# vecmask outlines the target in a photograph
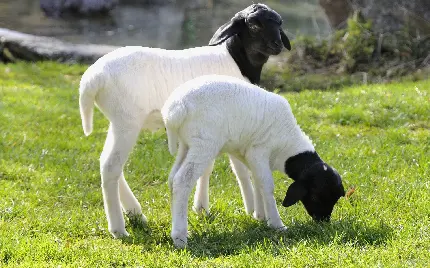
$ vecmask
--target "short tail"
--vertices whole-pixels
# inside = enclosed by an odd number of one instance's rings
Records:
[[[89,68],[84,74],[81,79],[79,91],[80,94],[79,99],[80,112],[84,134],[87,136],[90,135],[93,129],[93,115],[95,98],[99,90],[103,86],[100,79],[102,79],[101,74],[92,72]]]
[[[178,138],[177,131],[173,130],[169,128],[166,128],[166,131],[168,139],[168,145],[169,151],[172,156],[176,155],[178,147]]]
[[[166,133],[168,138],[168,145],[169,151],[171,155],[176,155],[178,148],[178,140],[179,142],[178,131],[186,117],[187,113],[186,107],[183,103],[179,102],[175,102],[171,103],[170,98],[165,104],[161,111],[165,125],[166,129]]]

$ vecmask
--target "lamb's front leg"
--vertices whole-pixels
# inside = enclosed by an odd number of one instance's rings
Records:
[[[264,157],[264,153],[256,153],[249,154],[248,159],[247,159],[254,178],[254,187],[259,189],[264,208],[266,218],[268,226],[274,229],[281,230],[287,230],[281,219],[277,208],[276,203],[274,196],[274,184],[271,170],[269,165],[268,158]]]

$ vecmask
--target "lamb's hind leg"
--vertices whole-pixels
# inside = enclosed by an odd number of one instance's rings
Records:
[[[135,143],[139,134],[140,128],[130,125],[116,125],[111,122],[103,151],[100,158],[100,167],[102,182],[102,188],[105,212],[108,222],[108,228],[111,234],[116,238],[129,235],[125,229],[125,223],[120,204],[120,184],[121,186],[122,200],[124,200],[123,206],[125,210],[133,210],[141,213],[140,205],[136,205],[137,201],[134,196],[131,198],[132,193],[128,186],[124,180],[120,183],[123,166],[127,159],[129,154]]]
[[[201,177],[198,179],[195,193],[194,198],[193,209],[196,213],[200,214],[204,212],[209,215],[209,178],[212,172],[214,165],[214,161],[212,161],[206,169]]]
[[[256,186],[257,184],[254,177],[254,211],[253,215],[254,219],[259,220],[257,221],[262,221],[266,220],[266,218],[264,206],[263,196],[260,188]]]
[[[190,148],[186,154],[186,156],[173,178],[171,186],[172,200],[171,204],[172,220],[172,227],[171,236],[175,246],[181,248],[185,246],[187,242],[187,217],[188,213],[187,208],[189,196],[197,180],[212,162],[215,157],[217,156],[218,152],[209,152],[205,151],[210,146],[203,146],[200,149]]]
[[[253,187],[250,176],[250,173],[247,167],[239,160],[233,156],[229,155],[230,160],[230,164],[239,184],[246,213],[251,215],[254,211],[254,200]]]
[[[137,199],[132,192],[124,177],[124,173],[122,172],[120,176],[119,183],[119,194],[121,203],[123,210],[128,217],[135,217],[138,219],[142,220],[143,224],[147,222],[145,215],[143,215],[141,207]]]
[[[178,151],[176,156],[175,161],[170,172],[168,180],[168,185],[170,190],[172,190],[172,187],[173,179],[176,174],[181,166],[184,159],[188,150],[188,148],[184,143],[180,142],[179,141],[179,146]]]

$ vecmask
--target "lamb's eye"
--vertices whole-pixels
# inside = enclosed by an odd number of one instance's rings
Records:
[[[265,27],[263,25],[259,20],[255,19],[251,21],[250,29],[253,30],[259,30]]]
[[[269,20],[268,21],[277,25],[277,26],[281,26],[283,22],[282,19],[280,19],[271,17],[267,19]]]

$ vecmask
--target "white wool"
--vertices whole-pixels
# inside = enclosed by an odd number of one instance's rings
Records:
[[[142,128],[153,130],[163,127],[160,116],[159,111],[174,88],[190,79],[207,74],[225,74],[245,79],[224,44],[217,46],[209,46],[180,50],[168,50],[156,48],[138,47],[126,47],[120,48],[102,57],[85,72],[80,82],[80,103],[82,122],[85,134],[89,135],[92,131],[92,117],[94,101],[107,118],[112,122],[126,119]]]
[[[217,75],[207,75],[188,81],[177,88],[170,96],[161,110],[168,137],[169,149],[172,154],[177,153],[176,160],[169,177],[169,184],[172,194],[172,238],[176,246],[183,247],[187,240],[187,210],[188,198],[192,187],[197,179],[215,159],[218,154],[224,152],[234,156],[249,167],[253,174],[256,205],[254,217],[266,219],[270,227],[278,229],[286,229],[279,215],[273,195],[274,185],[271,172],[276,169],[285,172],[284,163],[291,157],[307,151],[314,152],[314,147],[308,136],[304,134],[298,125],[288,102],[285,98],[233,77]],[[179,142],[179,151],[177,152],[177,142]]]
[[[106,140],[100,159],[100,170],[105,210],[108,222],[108,229],[114,237],[126,236],[125,223],[122,212],[147,219],[142,213],[140,205],[124,178],[123,168],[142,128],[152,130],[164,127],[160,112],[164,103],[174,88],[189,80],[202,75],[219,74],[232,76],[255,83],[260,80],[261,68],[270,56],[280,53],[282,46],[290,50],[290,42],[280,25],[282,20],[279,14],[265,5],[254,4],[241,11],[219,28],[209,42],[210,46],[181,50],[167,50],[155,48],[135,47],[124,47],[110,53],[101,58],[86,71],[82,77],[80,87],[80,111],[84,132],[87,136],[92,132],[94,102],[110,122]],[[245,210],[249,214],[257,210],[261,211],[261,204],[255,201],[249,171],[243,163],[232,155],[229,155],[231,167],[238,180],[244,202]],[[193,207],[196,212],[209,211],[209,177],[213,165],[209,165],[198,182]],[[253,216],[257,218],[265,219],[264,212]],[[254,209],[255,205],[260,209]]]
[[[167,50],[155,48],[137,47],[128,47],[120,48],[104,56],[86,70],[81,79],[79,105],[84,132],[87,136],[93,131],[93,111],[95,103],[111,123],[100,159],[100,169],[105,210],[108,222],[109,231],[115,237],[128,236],[122,212],[139,216],[146,222],[146,217],[142,214],[141,206],[125,180],[122,169],[135,143],[142,128],[153,130],[163,127],[160,111],[165,101],[175,88],[186,81],[201,75],[216,73],[232,75],[245,80],[236,63],[228,51],[225,43],[218,46],[209,46],[180,50]],[[251,183],[248,170],[240,161],[231,156],[231,165],[238,179],[247,213],[252,213],[254,209],[254,201]],[[199,212],[209,210],[208,181],[212,169],[208,169],[197,188],[194,206],[195,210]]]
[[[287,158],[305,151],[315,151],[311,141],[307,135],[303,133],[298,125],[287,100],[281,96],[267,91],[255,85],[250,84],[233,77],[220,75],[205,75],[189,81],[181,85],[170,95],[161,111],[168,135],[171,154],[175,154],[177,146],[174,141],[180,140],[186,144],[192,146],[196,136],[203,137],[215,138],[223,144],[221,151],[243,158],[248,147],[264,144],[271,156],[275,156],[274,154],[282,152],[282,166],[276,166],[276,170],[284,171],[283,164]]]

